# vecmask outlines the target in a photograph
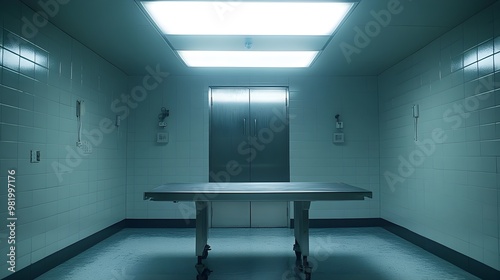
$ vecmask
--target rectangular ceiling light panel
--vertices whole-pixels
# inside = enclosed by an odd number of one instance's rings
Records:
[[[186,64],[190,67],[309,67],[316,56],[318,52],[316,51],[177,51]]]
[[[164,34],[201,35],[331,35],[352,7],[354,3],[336,2],[314,2],[310,3],[290,2],[243,2],[175,1],[144,1],[142,3],[147,12]]]
[[[189,67],[309,67],[317,55],[326,45],[316,50],[306,49],[300,49],[296,51],[269,49],[254,51],[242,41],[240,46],[236,49],[214,50],[210,48],[203,49],[200,45],[209,36],[243,36],[251,38],[253,36],[281,36],[301,36],[305,40],[317,40],[317,36],[324,36],[326,43],[353,7],[355,3],[339,2],[255,2],[237,1],[233,2],[191,1],[141,1],[143,8],[168,41],[170,36],[205,36],[191,49],[174,49]]]

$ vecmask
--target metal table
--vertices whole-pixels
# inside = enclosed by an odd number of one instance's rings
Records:
[[[208,208],[211,201],[294,201],[294,228],[295,242],[294,249],[297,259],[296,264],[300,271],[304,272],[306,279],[311,279],[311,267],[307,259],[309,255],[309,212],[311,201],[358,200],[362,200],[366,197],[371,198],[373,192],[343,183],[290,182],[239,182],[237,183],[170,183],[159,186],[149,192],[144,192],[144,199],[154,201],[194,201],[196,206],[196,255],[198,259],[196,267],[198,273],[197,280],[207,280],[211,271],[201,261],[207,258],[210,247],[207,242],[209,223]]]

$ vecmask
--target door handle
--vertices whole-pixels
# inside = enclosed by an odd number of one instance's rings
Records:
[[[246,122],[246,118],[243,118],[243,135],[246,135],[246,129],[247,131],[246,127],[247,129]]]
[[[257,119],[254,119],[254,136],[258,135],[257,134]]]

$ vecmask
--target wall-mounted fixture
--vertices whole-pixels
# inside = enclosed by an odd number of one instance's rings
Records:
[[[77,126],[77,141],[76,143],[77,147],[81,147],[82,145],[82,141],[81,137],[83,121],[83,116],[85,111],[84,102],[83,100],[77,100],[76,103],[76,108]]]
[[[165,123],[165,118],[169,116],[169,110],[168,110],[164,107],[162,107],[161,110],[160,115],[159,113],[158,118],[159,124],[158,122],[159,127],[163,128],[167,126],[166,121]]]
[[[163,132],[159,133],[157,133],[157,143],[167,144],[169,139],[168,134],[169,133]]]
[[[340,121],[340,115],[338,114],[335,115],[336,122],[336,126],[337,132],[333,133],[333,143],[344,143],[344,134],[342,131],[342,130],[344,127],[343,123],[344,122]]]
[[[340,121],[340,115],[338,114],[335,115],[336,121],[336,128],[339,129],[343,129],[343,122]]]
[[[412,110],[413,110],[414,126],[415,133],[414,138],[415,141],[418,141],[418,126],[419,110],[419,106],[418,104],[414,104]]]
[[[334,133],[333,138],[333,143],[344,143],[344,133]]]
[[[39,163],[41,159],[41,152],[38,150],[31,150],[30,153],[30,162],[33,163]]]

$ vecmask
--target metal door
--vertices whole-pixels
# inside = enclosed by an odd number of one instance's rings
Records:
[[[249,163],[245,159],[245,155],[238,152],[238,147],[247,141],[249,133],[249,92],[247,88],[212,88],[210,96],[211,103],[210,120],[209,157],[209,182],[246,182],[250,181],[250,170]],[[250,227],[250,202],[214,202],[212,205],[212,227]]]
[[[289,134],[287,114],[287,93],[286,89],[274,89],[259,88],[255,89],[250,89],[250,116],[252,128],[249,140],[251,152],[245,159],[251,163],[250,176],[250,181],[257,182],[288,182],[290,177],[289,170]]]
[[[211,102],[209,158],[211,182],[270,182],[289,181],[289,134],[287,108],[288,92],[286,88],[211,88],[210,97]],[[288,202],[213,202],[212,207],[212,227],[286,227],[289,221],[288,212]]]
[[[246,156],[238,152],[238,147],[247,141],[249,133],[249,91],[245,88],[233,88],[229,89],[221,88],[213,88],[211,92],[210,136],[209,143],[209,161],[210,171],[209,176],[210,182],[250,182],[250,173],[249,162],[245,160]]]
[[[289,182],[290,175],[289,170],[289,132],[287,108],[288,95],[286,88],[250,88],[250,117],[252,124],[251,134],[249,138],[250,147],[254,153],[246,158],[250,160],[250,181],[255,182]],[[286,227],[289,221],[288,214],[288,202],[251,202],[250,209],[250,221],[251,227]]]

